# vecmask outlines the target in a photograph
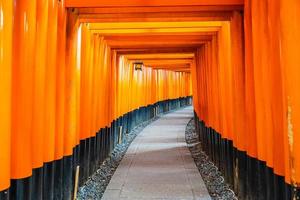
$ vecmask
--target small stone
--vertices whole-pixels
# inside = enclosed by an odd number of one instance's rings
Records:
[[[78,190],[77,199],[92,199],[94,200],[101,199],[107,186],[108,185],[113,174],[121,161],[127,150],[127,149],[136,136],[149,124],[159,118],[155,118],[150,120],[146,122],[141,124],[137,130],[137,128],[133,129],[129,134],[128,132],[128,138],[123,142],[125,143],[119,144],[117,145],[114,150],[108,158],[103,162],[92,176],[88,178],[87,182],[81,187]]]
[[[215,200],[231,200],[238,199],[234,193],[230,188],[228,184],[226,183],[224,178],[218,168],[210,161],[208,156],[202,151],[201,142],[199,142],[199,138],[195,131],[195,125],[193,118],[188,124],[186,130],[186,142],[194,160],[211,196]]]

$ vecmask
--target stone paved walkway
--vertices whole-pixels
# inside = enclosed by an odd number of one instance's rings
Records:
[[[193,117],[193,110],[191,106],[165,115],[145,128],[136,138],[132,143],[112,178],[104,194],[102,199],[109,200],[144,200],[148,199],[181,200],[211,200],[205,185],[186,145],[185,138],[185,129],[188,122]]]

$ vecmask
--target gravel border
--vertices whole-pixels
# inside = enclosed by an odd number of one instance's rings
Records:
[[[153,118],[138,125],[129,133],[125,136],[123,144],[117,144],[113,151],[109,157],[105,159],[105,161],[101,164],[96,172],[92,176],[88,178],[84,185],[78,188],[77,199],[80,200],[100,200],[102,197],[113,175],[125,154],[127,150],[131,143],[142,130],[147,126],[158,119],[162,116],[180,109],[183,109],[190,105],[187,105],[159,114]]]
[[[226,182],[222,174],[206,154],[206,153],[202,151],[201,142],[199,142],[198,135],[195,130],[195,125],[194,118],[192,118],[187,125],[185,133],[187,145],[191,153],[197,167],[205,183],[207,188],[210,195],[213,200],[236,200],[238,199],[233,191]]]
[[[131,132],[126,135],[126,138],[124,138],[124,142],[121,144],[117,144],[110,156],[104,161],[96,172],[90,177],[88,179],[84,185],[78,189],[77,199],[84,200],[86,199],[99,200],[101,199],[113,175],[121,161],[131,143],[140,132],[148,125],[159,118],[159,116],[154,117],[154,118],[140,124],[134,128]]]

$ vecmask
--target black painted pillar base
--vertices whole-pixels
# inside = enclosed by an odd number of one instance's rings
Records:
[[[79,186],[83,185],[87,178],[93,174],[103,162],[111,153],[119,142],[124,142],[126,137],[125,135],[142,122],[149,120],[156,116],[155,109],[156,107],[158,113],[162,113],[188,105],[191,97],[183,97],[185,98],[172,99],[158,102],[152,105],[141,107],[125,114],[112,122],[110,127],[101,128],[94,136],[80,141],[80,143],[73,148],[72,155],[65,156],[61,159],[45,163],[42,168],[33,169],[32,176],[24,179],[11,180],[11,186],[9,189],[0,192],[0,200],[28,200],[47,200],[60,199],[67,200],[72,199],[73,195],[76,167],[80,165],[79,182]],[[120,126],[122,126],[122,131],[120,134]],[[123,140],[119,140],[121,136]]]
[[[41,167],[33,170],[32,179],[32,200],[37,199],[43,199],[43,167]]]
[[[211,128],[206,126],[204,122],[199,119],[195,112],[195,127],[198,134],[203,149],[210,158],[218,167],[223,174],[226,181],[235,192],[239,199],[246,200],[289,200],[300,199],[300,192],[299,188],[294,188],[285,182],[284,177],[276,175],[273,170],[266,165],[266,163],[255,158],[250,157],[245,151],[241,151],[233,146],[233,142],[224,138],[221,138],[221,135]]]
[[[12,179],[11,181],[11,185],[9,193],[9,198],[12,199],[29,199],[27,200],[31,199],[32,193],[32,183],[31,178],[25,178],[23,179]]]
[[[67,156],[63,158],[63,198],[64,200],[68,200],[72,198],[73,194],[73,187],[74,183],[73,174],[73,167],[74,169],[73,162],[73,156]]]

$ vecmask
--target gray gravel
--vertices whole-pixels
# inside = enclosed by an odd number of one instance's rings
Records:
[[[229,185],[225,182],[221,172],[218,169],[205,153],[202,151],[201,142],[199,142],[198,135],[195,130],[195,124],[194,119],[191,119],[186,128],[186,140],[189,149],[202,177],[211,196],[215,200],[233,200],[237,199],[235,193],[230,189]]]
[[[106,188],[110,181],[113,175],[131,143],[138,134],[149,124],[159,118],[157,117],[142,123],[134,128],[125,138],[123,143],[116,146],[114,150],[111,154],[103,163],[99,168],[87,181],[83,186],[78,189],[77,199],[83,200],[87,200],[89,199],[94,200],[101,199],[104,193]]]

